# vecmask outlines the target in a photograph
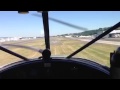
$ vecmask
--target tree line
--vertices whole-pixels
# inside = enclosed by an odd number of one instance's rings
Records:
[[[102,32],[107,30],[111,27],[104,27],[106,28],[101,28],[94,30],[90,30],[78,33],[65,34],[60,35],[62,36],[73,35],[77,36],[81,36],[81,35],[85,36],[99,34],[97,33]],[[116,29],[116,30],[120,30],[120,27]]]

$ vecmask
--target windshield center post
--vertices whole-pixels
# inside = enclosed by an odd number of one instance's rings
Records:
[[[50,49],[50,43],[49,36],[50,38],[49,33],[49,24],[48,15],[48,11],[42,11],[42,15],[43,21],[44,31],[45,41],[46,49]]]

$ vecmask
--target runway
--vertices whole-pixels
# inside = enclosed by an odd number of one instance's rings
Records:
[[[120,42],[114,41],[108,41],[104,40],[100,40],[95,43],[98,43],[109,44],[114,45],[118,45],[119,47],[120,43]],[[88,39],[80,39],[78,40],[90,42],[92,40]]]
[[[94,43],[98,43],[107,44],[120,46],[120,38],[104,38],[106,39],[101,39]],[[6,42],[0,43],[0,45],[8,43],[6,44],[16,44],[23,45],[28,43],[32,43],[33,41],[33,44],[35,40],[34,39],[32,40],[25,40],[21,41],[20,39],[20,41],[12,42]],[[54,45],[61,44],[60,40],[58,39],[60,38],[55,39],[57,38],[51,38],[50,41],[50,45]],[[79,38],[69,37],[69,39],[79,40],[81,41],[88,42],[89,42],[93,39],[87,38]],[[9,46],[4,46],[7,48],[9,48]],[[67,36],[67,38],[68,38],[68,37]]]
[[[95,43],[99,43],[106,44],[115,45],[119,46],[120,44],[120,38],[108,38],[104,39],[101,39],[95,42]],[[88,42],[89,42],[93,39],[85,38],[75,38],[71,37],[71,39],[83,41]]]
[[[104,38],[106,39],[101,39],[94,43],[98,43],[107,44],[120,46],[120,38]],[[32,43],[33,41],[33,44],[35,40],[34,39],[32,40],[25,40],[21,41],[20,39],[20,41],[12,42],[8,42],[0,43],[0,45],[8,43],[6,44],[16,44],[23,45],[28,43]],[[51,46],[52,45],[61,44],[60,40],[57,38],[58,39],[54,38],[51,38],[50,41]],[[78,40],[86,42],[89,42],[93,39],[84,38],[80,38],[68,37],[71,39]],[[7,48],[9,48],[9,46],[4,46]]]
[[[109,56],[110,52],[113,52],[117,48],[120,43],[119,41],[117,41],[103,40],[103,39],[96,42],[97,43],[93,45],[87,49],[82,51],[82,52],[76,55],[76,57],[80,57],[90,59],[105,65],[109,65]],[[52,54],[53,55],[62,56],[66,55],[65,56],[71,55],[70,54],[75,51],[79,48],[81,47],[88,42],[92,40],[90,39],[76,38],[72,38],[56,37],[50,37],[50,47]],[[3,42],[7,44],[23,45],[28,46],[34,48],[43,49],[44,51],[45,47],[45,42],[43,37],[42,39],[35,40],[37,39],[29,40],[18,41],[12,42],[13,41],[9,42]],[[8,46],[7,48],[10,50],[13,50],[15,52],[25,56],[26,57],[30,58],[34,58],[39,57],[40,54],[36,52],[31,51],[30,49],[30,51],[23,49],[18,48],[20,47],[16,48],[18,47],[12,47]],[[8,64],[18,61],[17,60],[17,58],[12,56],[13,55],[11,55],[1,52],[1,56],[0,59],[1,57],[0,68],[4,67],[2,66]],[[98,43],[105,43],[103,44],[97,44]],[[112,45],[109,45],[110,44]]]

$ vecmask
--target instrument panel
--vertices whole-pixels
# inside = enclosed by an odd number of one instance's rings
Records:
[[[73,60],[67,60],[59,59],[55,58],[57,59],[53,59],[49,62],[44,62],[41,60],[25,61],[12,64],[8,66],[1,70],[0,71],[0,78],[3,79],[102,79],[100,78],[104,79],[108,79],[109,77],[109,73],[106,72],[110,72],[108,70],[104,68],[100,65],[98,64],[95,65],[95,63],[91,61],[89,61],[93,63],[92,64],[87,62],[88,61],[80,60],[85,62],[80,62]]]

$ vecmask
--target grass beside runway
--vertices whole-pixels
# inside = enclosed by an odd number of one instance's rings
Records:
[[[109,54],[114,51],[117,47],[118,46],[104,44],[100,44],[96,43],[97,44],[94,44],[84,50],[80,53],[79,53],[73,57],[77,57],[89,59],[93,61],[97,62],[103,65],[110,66],[109,60],[110,60]],[[83,46],[86,42],[75,40],[70,39],[66,38],[51,38],[51,47],[52,55],[60,55],[67,56],[79,48]],[[8,64],[20,60],[20,59],[13,56],[2,51],[0,51],[0,66]],[[28,58],[35,58],[40,56],[42,55],[38,53],[30,50],[18,48],[12,48],[9,50],[11,50],[22,55],[27,57]],[[19,44],[28,46],[32,46],[32,47],[44,49],[45,47],[44,39],[37,39],[39,40],[35,40],[30,42],[23,43],[19,43]]]

